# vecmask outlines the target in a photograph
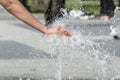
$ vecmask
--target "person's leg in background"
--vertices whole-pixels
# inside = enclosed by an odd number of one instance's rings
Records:
[[[45,17],[46,25],[48,25],[52,23],[53,17],[53,13],[52,9],[53,5],[53,0],[50,0],[47,8],[45,12],[45,16],[44,14]]]
[[[61,9],[64,9],[65,7],[65,0],[55,0],[53,1],[57,4],[54,4],[53,8],[54,16],[55,14],[54,19],[56,19],[62,17],[62,13]]]
[[[108,20],[114,16],[114,14],[115,6],[113,0],[101,0],[101,5],[100,3],[101,9],[101,13],[100,11],[101,15],[101,19],[105,21],[110,21]]]
[[[48,7],[45,13],[46,26],[47,25],[54,23],[52,22],[54,21],[58,18],[62,17],[61,8],[65,8],[65,1],[67,0],[50,0],[49,3]]]
[[[120,0],[118,0],[118,7],[120,7]]]
[[[24,6],[29,12],[30,10],[30,8],[27,4],[27,0],[19,0]]]

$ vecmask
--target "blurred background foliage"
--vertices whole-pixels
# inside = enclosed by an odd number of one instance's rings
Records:
[[[80,10],[80,9],[88,12],[93,13],[97,15],[99,15],[100,11],[100,0],[66,0],[66,7],[68,11],[73,10],[71,9],[76,9]],[[40,13],[43,12],[41,13],[45,12],[45,11],[47,8],[49,1],[50,0],[20,0],[23,4],[30,12],[35,13]],[[118,0],[114,0],[116,6],[120,5],[118,4]]]

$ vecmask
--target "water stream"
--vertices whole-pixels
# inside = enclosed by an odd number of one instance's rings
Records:
[[[74,23],[75,24],[68,23],[74,21],[74,19],[70,16],[65,16],[65,18],[58,20],[54,23],[54,26],[59,25],[63,26],[68,29],[73,33],[73,36],[69,38],[67,37],[62,37],[57,35],[51,36],[53,37],[45,36],[44,39],[47,43],[48,41],[49,46],[53,47],[52,48],[51,51],[49,51],[47,52],[51,54],[51,56],[56,56],[56,71],[55,78],[58,80],[62,80],[63,70],[65,64],[64,63],[64,59],[71,59],[72,62],[75,59],[80,59],[82,57],[89,62],[89,60],[94,61],[92,62],[96,64],[94,65],[98,67],[96,68],[93,67],[95,66],[84,65],[86,66],[91,70],[96,73],[97,73],[95,77],[96,80],[107,80],[111,78],[114,80],[118,77],[119,79],[119,73],[114,67],[112,64],[111,59],[112,56],[114,56],[114,53],[111,54],[111,52],[109,50],[112,48],[110,47],[105,48],[104,46],[106,45],[104,41],[103,42],[101,41],[92,40],[90,37],[92,36],[90,32],[89,35],[85,36],[84,36],[82,32],[81,26],[74,26],[78,24]],[[116,25],[115,26],[116,22],[120,20],[119,18],[115,18],[114,22],[113,23],[110,28],[112,32],[113,35],[116,31],[117,29],[117,33],[120,32],[120,30],[118,24]],[[72,26],[67,26],[66,23],[72,24],[70,25]],[[84,76],[84,80],[87,76],[87,74],[85,78]],[[70,76],[69,76],[70,78],[72,77]],[[114,77],[109,77],[112,76]],[[81,67],[80,65],[79,67]],[[71,56],[68,56],[69,55]]]
[[[49,46],[53,46],[51,47],[53,48],[50,53],[52,54],[50,55],[55,55],[57,56],[56,63],[56,73],[55,78],[56,76],[57,80],[62,80],[62,75],[63,69],[62,69],[64,64],[63,60],[64,58],[68,58],[72,60],[81,58],[82,57],[86,59],[84,60],[89,60],[89,59],[94,61],[95,62],[97,67],[98,67],[96,71],[97,73],[96,78],[94,79],[99,80],[106,80],[108,79],[108,75],[110,75],[115,76],[119,74],[114,68],[113,66],[110,58],[112,57],[114,53],[112,55],[110,51],[109,53],[109,48],[111,47],[105,48],[104,47],[105,43],[104,42],[100,42],[95,40],[92,40],[90,37],[93,35],[88,35],[86,36],[82,35],[81,30],[80,26],[74,27],[76,26],[67,26],[64,24],[64,20],[60,20],[62,21],[58,21],[54,24],[56,25],[60,25],[65,26],[72,31],[73,35],[72,37],[68,38],[59,36],[49,37],[45,37],[45,39],[46,39],[48,43],[49,41]],[[94,67],[93,66],[85,65],[90,69],[94,70]],[[69,54],[72,56],[67,57],[65,54],[69,55]],[[72,54],[71,51],[74,51]],[[70,18],[69,20],[71,20]]]

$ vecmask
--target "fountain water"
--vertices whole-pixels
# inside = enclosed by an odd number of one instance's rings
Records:
[[[42,39],[43,39],[44,42],[47,42],[48,46],[52,47],[52,49],[47,53],[50,53],[52,57],[56,59],[56,71],[55,78],[58,80],[62,80],[62,78],[74,79],[74,78],[78,79],[82,78],[83,79],[87,79],[88,77],[88,80],[91,78],[93,80],[93,79],[100,80],[105,80],[110,79],[114,80],[117,78],[119,78],[119,72],[117,68],[112,64],[111,57],[112,57],[114,53],[112,52],[110,52],[110,46],[105,47],[106,43],[105,44],[103,40],[102,42],[92,39],[91,38],[91,33],[90,33],[86,36],[83,34],[84,30],[80,27],[84,27],[84,25],[82,26],[80,26],[75,22],[80,19],[75,19],[68,16],[64,16],[66,17],[55,22],[55,25],[59,25],[64,26],[70,30],[73,34],[73,36],[69,38],[58,36],[53,36],[51,37],[45,36],[44,39],[41,37],[43,37],[42,35],[39,39],[38,37],[39,35],[36,34],[36,37],[34,34],[33,38],[38,38],[36,41],[35,40],[31,41],[30,42],[31,38],[28,39],[23,37],[25,34],[20,33],[22,32],[18,32],[22,29],[19,29],[15,30],[16,34],[22,34],[22,37],[23,38],[20,38],[16,37],[17,40],[22,42],[23,41],[27,41],[24,43],[28,43],[35,42],[31,44],[32,46],[33,44],[36,46],[41,45],[39,44],[43,42],[42,41],[37,43],[36,44],[37,40]],[[32,73],[33,76],[34,72],[37,74],[37,72],[36,72],[39,67],[37,68],[31,65],[31,63],[27,66],[31,66],[33,67],[29,69],[32,69],[32,71],[28,73]],[[33,53],[30,53],[31,56],[34,56],[34,58],[38,58],[41,56],[38,54],[34,53],[34,50]],[[28,68],[26,65],[24,70],[23,68],[23,71]],[[6,28],[9,29],[13,29],[13,27],[9,27],[11,28]],[[15,36],[13,35],[12,39],[14,38],[15,40]],[[31,37],[31,34],[26,35]],[[21,64],[22,62],[19,64],[23,65],[25,64]],[[48,50],[45,47],[46,51]],[[18,64],[20,63],[16,61]],[[34,62],[33,60],[33,64],[34,66]],[[39,63],[35,63],[37,64],[39,65]],[[10,34],[9,32],[8,36]],[[5,65],[7,65],[6,62]],[[11,65],[15,66],[12,64],[11,64]],[[2,66],[1,70],[3,68]],[[46,47],[45,44],[44,46]],[[19,66],[18,69],[20,68]],[[45,72],[44,69],[43,71]],[[40,72],[39,70],[38,73]],[[46,63],[45,65],[47,65]],[[43,65],[42,67],[44,67]],[[20,79],[22,79],[21,77]],[[116,19],[117,21],[117,18]],[[112,29],[113,31],[113,28]],[[31,32],[32,34],[32,31]],[[33,73],[32,72],[33,70]]]
[[[79,78],[87,79],[88,78],[92,78],[96,80],[106,80],[110,79],[114,80],[118,77],[119,79],[119,73],[112,64],[111,57],[112,57],[114,53],[109,52],[110,48],[111,50],[110,46],[106,47],[103,46],[107,45],[103,42],[105,41],[102,42],[91,39],[91,33],[88,34],[90,35],[84,36],[83,33],[81,33],[85,31],[82,31],[81,26],[79,26],[75,23],[70,26],[68,25],[66,25],[66,23],[70,24],[69,22],[75,21],[74,20],[73,18],[69,16],[65,16],[65,18],[57,20],[54,24],[54,26],[57,25],[65,26],[65,28],[69,29],[73,34],[73,36],[69,38],[59,36],[55,36],[57,35],[50,37],[46,36],[45,35],[44,40],[48,42],[49,46],[53,47],[52,48],[51,51],[49,51],[47,52],[51,54],[51,56],[56,56],[56,73],[55,78],[58,80],[62,80],[63,76],[64,68],[69,65],[69,61],[72,61],[74,64],[74,61],[78,59],[78,62],[78,64],[74,65],[72,65],[73,71],[70,71],[70,73],[74,72],[74,68],[78,67],[82,67],[81,66],[81,61],[79,61],[80,60],[85,63],[83,63],[84,65],[85,68],[86,66],[89,73],[89,70],[96,74],[93,75],[95,76],[90,76],[85,73],[84,78],[83,76]],[[116,31],[116,26],[114,29],[112,25],[111,28],[111,30],[113,33],[115,29]],[[70,79],[74,79],[73,78],[72,74],[71,76],[66,76]],[[115,21],[117,20],[118,21],[120,19],[114,18],[117,19],[115,20],[113,24],[117,22]],[[68,63],[63,62],[66,60],[68,60]],[[82,68],[78,68],[78,70],[82,70]],[[86,63],[87,60],[88,63]],[[85,59],[86,61],[84,61]]]
[[[119,12],[119,7],[116,7],[115,12],[117,14],[115,14],[113,22],[110,28],[111,31],[110,35],[112,35],[115,39],[119,39],[120,33],[120,28],[119,24],[120,18],[117,16],[120,16],[118,10]]]
[[[94,73],[94,69],[96,69],[95,72],[97,73],[95,77],[96,80],[106,80],[110,78],[110,76],[114,76],[118,75],[118,73],[114,68],[111,61],[111,56],[112,58],[113,52],[112,55],[109,51],[109,48],[111,47],[106,48],[104,47],[105,43],[104,42],[100,42],[95,40],[93,40],[90,38],[92,35],[83,36],[81,32],[82,32],[81,26],[68,26],[63,23],[65,23],[69,22],[71,20],[69,16],[69,19],[63,19],[56,21],[55,25],[59,25],[64,26],[72,31],[73,35],[72,37],[68,38],[59,36],[49,37],[45,37],[45,39],[49,44],[49,46],[52,46],[53,50],[52,48],[51,53],[50,51],[48,52],[52,55],[56,55],[57,56],[56,61],[56,68],[57,66],[56,71],[57,69],[56,74],[56,76],[57,80],[62,80],[62,73],[64,72],[63,69],[64,67],[62,66],[65,66],[64,61],[65,59],[69,59],[74,62],[75,59],[79,59],[78,60],[82,57],[89,62],[88,60],[94,61],[92,62],[94,63],[95,61],[95,66],[92,66],[88,64],[84,65],[88,67],[88,69],[93,70]],[[87,78],[87,74],[86,77],[82,77],[85,78]],[[94,67],[96,66],[97,68]],[[73,76],[68,76],[71,77]],[[81,67],[80,65],[79,67]],[[65,22],[66,21],[68,22]],[[79,62],[80,64],[80,61]]]

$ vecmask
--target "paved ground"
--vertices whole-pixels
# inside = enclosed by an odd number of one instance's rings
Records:
[[[79,31],[81,37],[79,37],[83,42],[84,43],[80,44],[80,48],[78,49],[74,49],[67,48],[66,50],[65,44],[63,48],[58,48],[56,49],[60,49],[60,54],[56,54],[51,55],[49,52],[53,49],[53,46],[49,46],[49,40],[53,40],[49,37],[44,36],[41,32],[40,32],[30,27],[4,11],[2,7],[0,7],[0,20],[1,24],[0,31],[0,74],[1,78],[0,80],[21,80],[21,78],[29,78],[25,80],[29,80],[31,79],[46,80],[54,80],[56,75],[56,79],[61,80],[61,75],[64,80],[68,79],[79,80],[84,80],[84,78],[87,80],[92,80],[96,79],[101,80],[105,80],[114,78],[120,78],[120,73],[119,75],[120,69],[120,45],[120,41],[118,40],[114,40],[110,34],[110,27],[115,19],[113,19],[109,22],[104,22],[98,19],[84,20],[75,19],[69,20],[64,20],[65,25],[70,29],[72,28],[69,26],[72,26],[77,30]],[[69,46],[70,42],[68,41],[73,40],[78,47],[79,45],[79,39],[76,39],[77,37],[73,38],[68,39],[67,46]],[[34,14],[34,16],[44,23],[43,15],[41,14]],[[51,42],[52,44],[54,43],[58,43],[61,39],[66,40],[66,38],[59,37],[59,40],[56,39],[55,42]],[[89,38],[85,37],[89,35]],[[60,43],[62,44],[64,41]],[[76,35],[79,36],[79,34]]]

